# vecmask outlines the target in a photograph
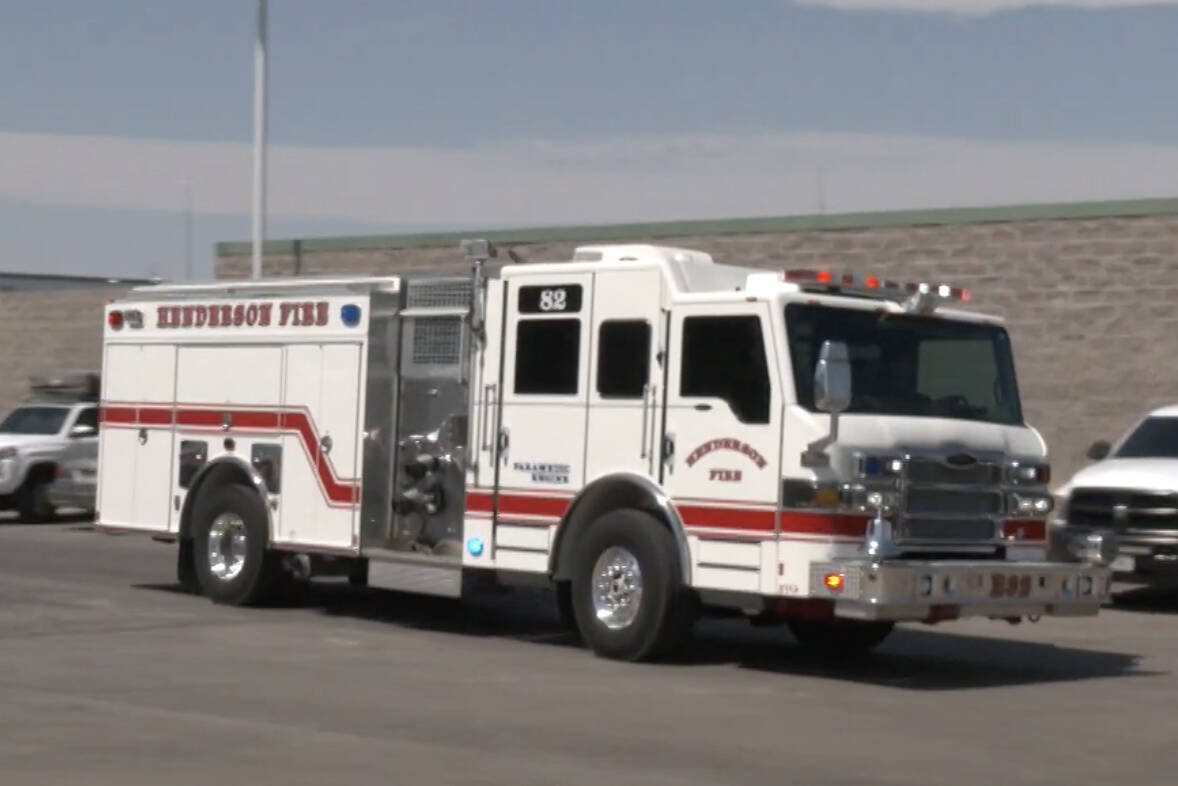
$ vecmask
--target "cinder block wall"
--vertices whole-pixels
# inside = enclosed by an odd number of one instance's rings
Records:
[[[967,222],[945,225],[798,231],[660,235],[657,231],[641,239],[619,227],[626,242],[652,242],[705,250],[721,262],[775,268],[822,266],[868,272],[902,280],[929,280],[965,286],[974,292],[973,308],[1005,317],[1012,335],[1026,416],[1048,439],[1058,480],[1084,464],[1086,447],[1097,438],[1114,438],[1148,407],[1178,399],[1178,214],[1134,217]],[[390,248],[331,248],[327,240],[298,254],[297,267],[303,274],[465,272],[466,268],[455,238],[444,247]],[[500,243],[527,260],[569,259],[577,241],[538,243]],[[222,246],[217,272],[226,279],[248,276],[250,261],[240,247]],[[296,271],[296,255],[276,252],[265,257],[266,274],[289,275]],[[592,242],[604,242],[600,231],[594,228]]]
[[[108,299],[124,291],[104,287],[91,287],[79,289],[0,293],[0,326],[2,369],[0,376],[0,410],[5,414],[27,395],[30,376],[38,374],[66,370],[100,370],[104,306]]]

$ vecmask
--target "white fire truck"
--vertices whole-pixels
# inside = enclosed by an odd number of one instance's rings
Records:
[[[1109,591],[1108,542],[1089,534],[1074,562],[1048,562],[1046,520],[1051,508],[1045,443],[1023,420],[1008,335],[997,319],[944,307],[969,296],[959,289],[810,271],[773,272],[721,265],[698,251],[635,245],[581,247],[571,262],[511,264],[489,274],[490,243],[464,243],[474,273],[461,277],[302,278],[142,287],[106,308],[98,494],[100,528],[139,531],[178,543],[179,578],[219,603],[260,603],[288,578],[334,574],[368,586],[448,596],[537,581],[553,585],[560,609],[601,656],[648,659],[672,650],[704,608],[736,610],[759,622],[785,621],[802,643],[841,652],[870,648],[901,621],[1095,614]]]

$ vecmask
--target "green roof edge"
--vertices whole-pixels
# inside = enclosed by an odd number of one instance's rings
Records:
[[[709,234],[748,234],[948,225],[1038,220],[1139,217],[1178,214],[1178,197],[1131,200],[909,210],[773,217],[720,219],[579,226],[562,226],[496,230],[269,240],[264,245],[265,254],[293,254],[297,243],[303,253],[362,250],[422,248],[456,246],[463,239],[475,237],[487,239],[500,244],[613,241],[646,238],[670,238]],[[217,242],[214,250],[218,257],[249,255],[252,249],[250,242]]]

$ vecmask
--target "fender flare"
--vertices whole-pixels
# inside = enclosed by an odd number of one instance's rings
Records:
[[[670,530],[675,540],[680,561],[681,575],[685,585],[691,585],[691,558],[685,529],[682,520],[670,499],[660,487],[644,475],[628,471],[622,471],[599,476],[584,487],[575,497],[558,524],[549,558],[549,574],[557,581],[568,580],[569,555],[581,531],[595,519],[612,510],[628,508],[642,510],[655,516]]]
[[[251,485],[262,501],[267,517],[267,528],[270,540],[274,540],[275,532],[272,512],[269,502],[269,491],[263,478],[253,466],[239,456],[231,455],[223,455],[209,461],[198,471],[185,495],[181,511],[179,533],[181,539],[191,538],[191,522],[194,504],[207,483],[215,485],[225,482],[231,482],[235,479],[242,485]]]

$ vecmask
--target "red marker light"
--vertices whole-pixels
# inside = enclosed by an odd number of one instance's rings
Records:
[[[882,285],[879,277],[869,276],[865,278],[865,283],[868,288],[878,288]]]
[[[123,327],[124,319],[122,312],[118,311],[111,311],[108,315],[108,325],[114,330],[119,330]]]
[[[815,280],[821,283],[830,283],[833,281],[833,277],[831,273],[826,271],[820,271],[815,274]]]
[[[844,587],[844,578],[842,574],[830,573],[825,576],[823,582],[826,588],[834,592],[841,592]]]

